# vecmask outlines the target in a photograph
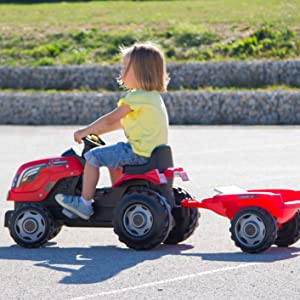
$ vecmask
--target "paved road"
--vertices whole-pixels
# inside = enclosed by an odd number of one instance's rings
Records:
[[[194,235],[182,244],[175,246],[162,245],[153,250],[137,252],[129,249],[119,242],[111,229],[97,229],[65,228],[51,244],[44,248],[28,250],[15,245],[6,228],[0,226],[0,277],[1,299],[178,299],[299,299],[300,287],[300,242],[289,248],[273,247],[263,254],[253,255],[243,253],[233,245],[228,229],[229,221],[209,211],[201,210],[202,216],[199,226]],[[300,183],[300,127],[172,127],[170,140],[173,146],[176,165],[184,167],[189,173],[191,181],[183,185],[194,195],[200,199],[212,195],[214,186],[237,185],[246,188],[281,187],[299,189]],[[23,162],[58,154],[71,145],[74,127],[19,127],[1,126],[0,131],[1,141],[0,206],[1,210],[0,217],[3,221],[4,212],[12,206],[5,202],[6,194],[17,167]],[[105,136],[109,143],[124,137],[117,133]],[[100,184],[107,184],[106,174]]]

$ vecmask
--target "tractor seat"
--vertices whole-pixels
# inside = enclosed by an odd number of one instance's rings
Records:
[[[125,165],[123,168],[123,173],[126,174],[143,174],[149,171],[154,169],[158,169],[161,172],[168,168],[173,167],[173,161],[171,147],[168,145],[161,145],[157,147],[152,151],[150,159],[148,163],[143,165]]]

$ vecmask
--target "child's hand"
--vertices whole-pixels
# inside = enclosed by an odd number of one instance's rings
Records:
[[[74,132],[74,137],[75,143],[76,141],[79,145],[80,144],[82,143],[82,139],[87,135],[85,134],[83,129],[79,129],[81,130],[76,130],[78,131]]]

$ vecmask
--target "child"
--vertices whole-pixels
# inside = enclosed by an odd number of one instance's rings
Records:
[[[116,144],[108,146],[94,148],[85,154],[86,163],[84,168],[82,196],[68,196],[59,194],[54,197],[58,203],[80,217],[87,220],[93,213],[92,202],[100,174],[99,169],[102,165],[108,167],[110,170],[112,181],[114,181],[119,173],[118,170],[125,165],[136,165],[148,163],[152,150],[159,145],[168,143],[168,115],[163,101],[159,93],[165,91],[169,80],[166,70],[164,58],[160,50],[155,45],[148,43],[141,43],[121,50],[123,65],[119,82],[129,91],[126,97],[118,102],[118,107],[111,112],[101,117],[86,127],[78,130],[74,134],[74,139],[77,143],[81,143],[82,138],[90,134],[103,134],[118,129],[123,128],[125,134],[129,143],[120,142]]]

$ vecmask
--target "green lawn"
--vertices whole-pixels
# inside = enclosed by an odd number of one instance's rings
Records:
[[[74,30],[83,27],[94,27],[117,26],[121,25],[128,26],[132,24],[145,25],[165,25],[182,23],[193,24],[227,24],[231,25],[238,24],[258,25],[264,22],[294,26],[299,27],[300,11],[300,0],[294,0],[285,1],[279,0],[253,0],[249,1],[241,0],[204,0],[202,1],[158,1],[142,2],[116,1],[94,2],[41,4],[31,5],[12,5],[4,4],[0,5],[0,22],[2,31],[7,27],[9,31],[13,32],[28,26],[29,27],[50,31],[53,29],[62,31],[71,29]]]
[[[118,61],[118,47],[138,41],[151,40],[159,43],[165,52],[169,62],[191,61],[261,59],[279,59],[298,58],[300,54],[300,0],[283,1],[273,0],[207,0],[204,1],[106,1],[41,4],[0,4],[0,65],[42,65],[114,63]]]

